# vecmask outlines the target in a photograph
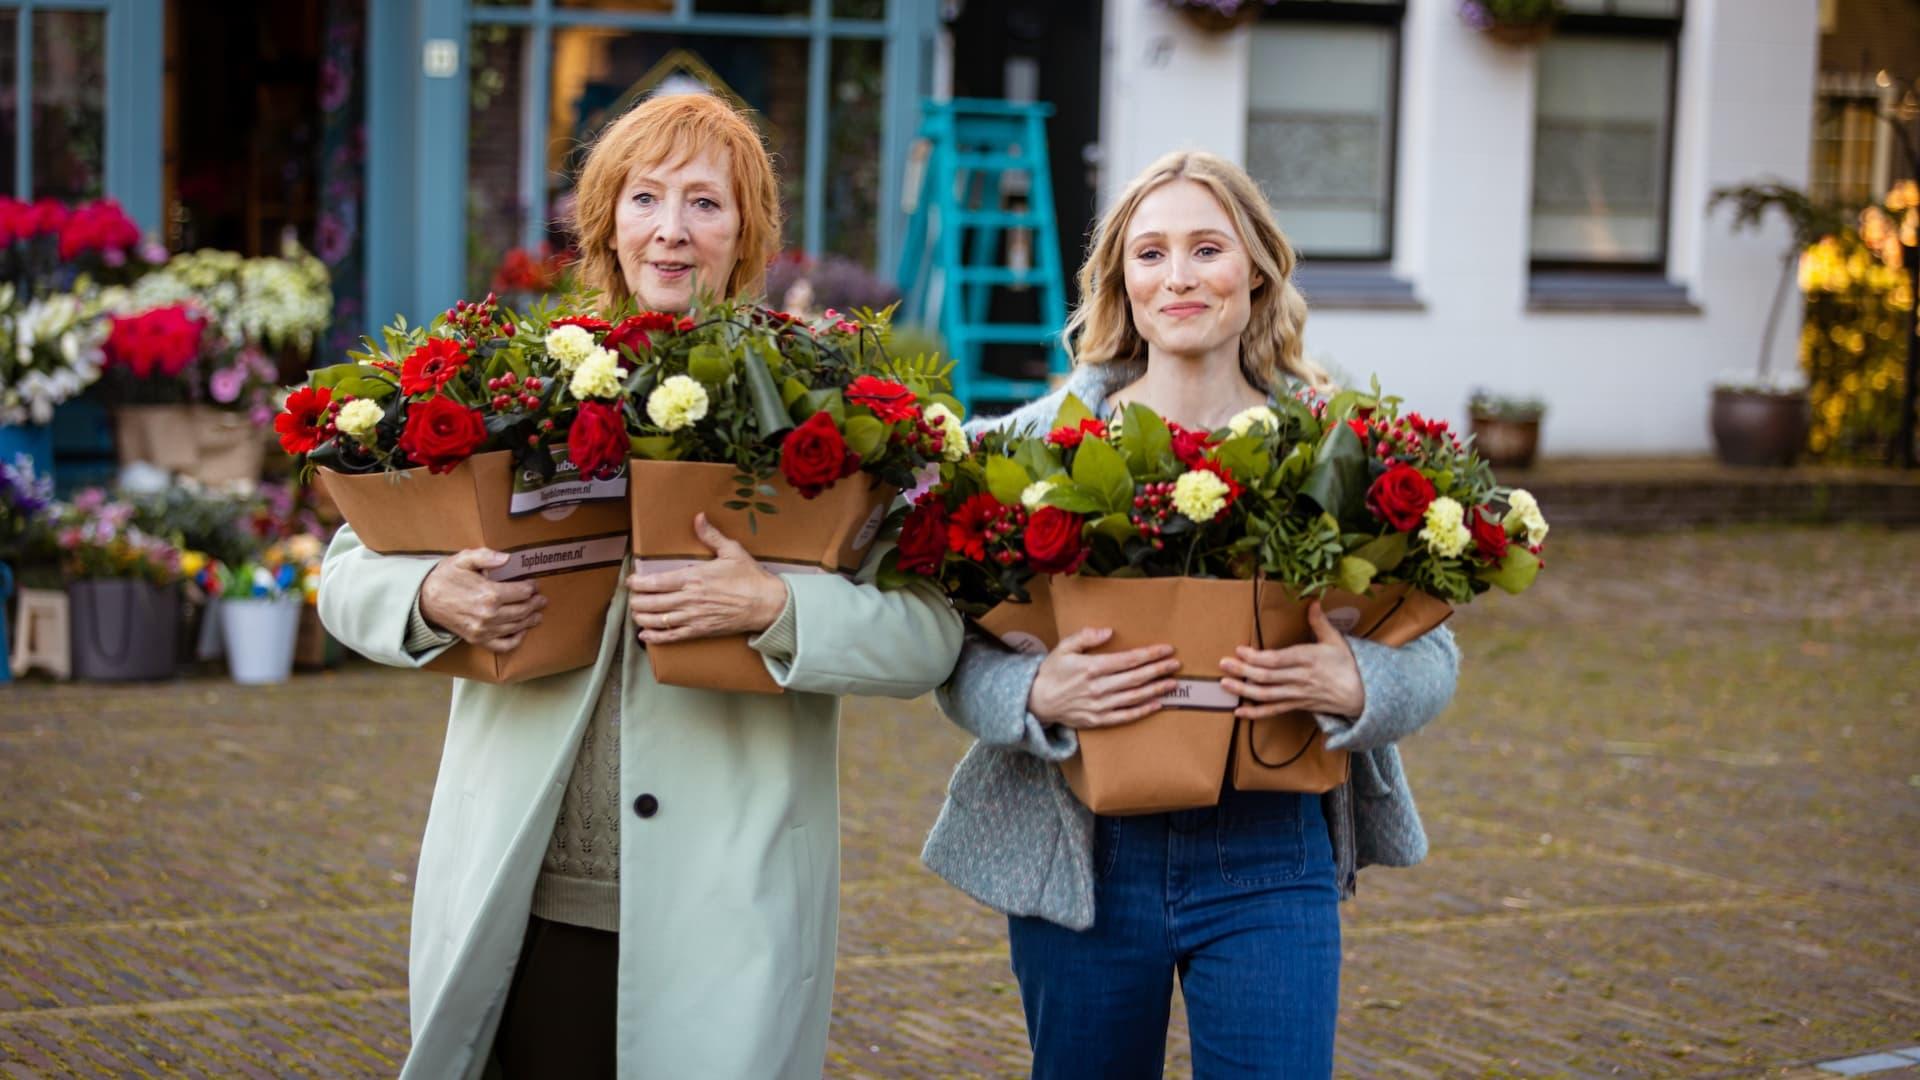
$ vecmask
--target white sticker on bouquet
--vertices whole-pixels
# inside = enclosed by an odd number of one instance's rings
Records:
[[[1231,711],[1239,705],[1239,698],[1223,689],[1218,680],[1200,678],[1183,678],[1175,680],[1175,687],[1159,701],[1162,707],[1210,711]]]
[[[878,534],[887,512],[887,507],[883,505],[874,509],[855,537],[853,544],[853,551],[863,551],[870,546]]]
[[[1324,615],[1332,627],[1342,633],[1351,632],[1360,620],[1361,616],[1359,609],[1351,607],[1342,607],[1329,610],[1325,610]]]
[[[507,563],[488,572],[487,576],[494,581],[511,581],[548,574],[569,572],[596,567],[619,564],[626,556],[630,536],[622,534],[530,547],[512,551]]]

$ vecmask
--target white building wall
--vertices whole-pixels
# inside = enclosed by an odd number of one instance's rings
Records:
[[[1699,312],[1530,312],[1526,302],[1533,121],[1534,51],[1499,45],[1461,23],[1453,0],[1410,0],[1403,35],[1393,270],[1411,283],[1423,307],[1408,311],[1317,308],[1308,322],[1307,349],[1362,383],[1371,374],[1417,409],[1462,421],[1472,386],[1548,400],[1542,443],[1548,454],[1644,454],[1705,452],[1711,445],[1706,419],[1713,376],[1753,367],[1787,232],[1777,220],[1763,233],[1732,234],[1724,209],[1709,219],[1704,208],[1713,188],[1762,177],[1806,184],[1818,35],[1815,5],[1807,0],[1688,0],[1681,44],[1670,201],[1669,278],[1686,286]],[[1106,202],[1159,154],[1178,148],[1207,149],[1244,163],[1250,30],[1210,35],[1152,0],[1107,0],[1102,194]],[[1799,322],[1789,311],[1774,343],[1775,368],[1790,363]]]

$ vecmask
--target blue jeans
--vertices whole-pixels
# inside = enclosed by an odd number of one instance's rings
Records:
[[[1036,1080],[1159,1078],[1162,1074],[1173,977],[1178,973],[1186,1003],[1195,1080],[1224,1077],[1323,1078],[1331,1076],[1341,953],[1338,896],[1330,840],[1318,796],[1227,790],[1219,807],[1152,815],[1096,818],[1094,868],[1096,879],[1095,924],[1079,933],[1034,917],[1010,917],[1011,960],[1025,1010]]]

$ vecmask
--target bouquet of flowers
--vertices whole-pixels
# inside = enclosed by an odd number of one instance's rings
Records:
[[[0,425],[45,424],[51,421],[56,406],[78,395],[99,378],[105,359],[104,343],[109,329],[96,292],[84,289],[70,292],[53,292],[27,300],[23,307],[16,304],[19,297],[12,284],[0,284]]]

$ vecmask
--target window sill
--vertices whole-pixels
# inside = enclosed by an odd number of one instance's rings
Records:
[[[1293,281],[1307,299],[1313,310],[1387,310],[1422,311],[1427,306],[1415,296],[1411,283],[1394,275],[1383,265],[1357,265],[1318,264],[1300,266]]]
[[[1634,313],[1701,314],[1702,308],[1689,297],[1686,286],[1670,281],[1658,274],[1618,274],[1566,271],[1531,273],[1528,283],[1527,311],[1534,312]]]

